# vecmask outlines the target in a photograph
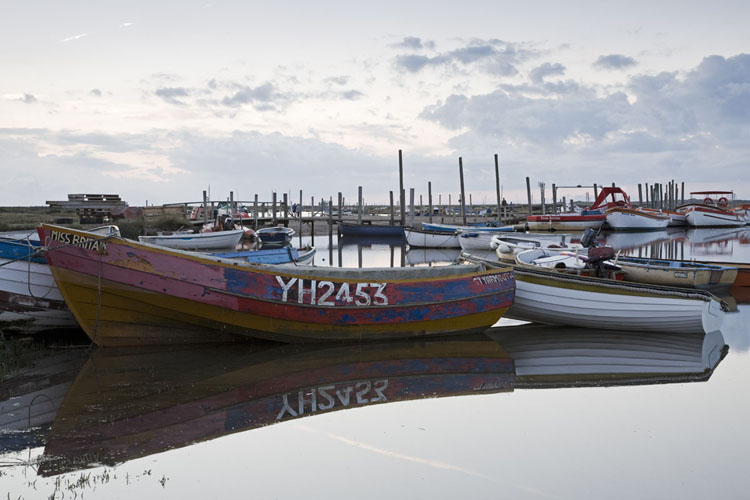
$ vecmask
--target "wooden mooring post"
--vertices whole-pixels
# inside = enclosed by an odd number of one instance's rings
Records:
[[[399,150],[398,154],[399,156],[399,180],[400,208],[401,214],[400,221],[400,225],[405,225],[405,196],[403,176],[403,169],[402,150]]]
[[[393,190],[389,191],[390,205],[390,224],[392,227],[395,223],[395,214],[394,199],[394,195]]]
[[[410,210],[409,225],[410,227],[414,227],[415,208],[414,204],[415,200],[415,190],[414,188],[410,188]]]
[[[363,203],[362,190],[362,186],[358,186],[358,203],[357,222],[358,224],[362,224]]]
[[[459,163],[460,185],[461,192],[460,194],[462,225],[467,225],[466,213],[465,198],[464,176],[463,173],[462,157],[459,157]]]
[[[530,183],[530,178],[526,176],[527,199],[528,201],[528,214],[529,216],[533,214],[532,205],[532,201]]]
[[[499,169],[499,165],[498,154],[495,154],[494,157],[495,169],[496,191],[497,220],[498,225],[502,225],[501,206],[501,195],[500,190]]]
[[[428,194],[429,216],[429,222],[431,223],[434,221],[432,220],[433,214],[433,204],[431,186],[431,181],[428,181]]]

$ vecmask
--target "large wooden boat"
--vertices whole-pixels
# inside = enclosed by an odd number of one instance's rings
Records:
[[[516,265],[514,271],[516,282],[516,293],[513,305],[505,317],[533,322],[616,330],[630,330],[664,332],[695,332],[706,333],[719,329],[724,318],[726,306],[717,297],[706,291],[618,281],[610,279],[564,273],[551,269]],[[482,262],[492,266],[492,261],[463,253],[461,258],[470,262]]]
[[[618,257],[612,261],[623,271],[626,280],[631,281],[692,288],[712,289],[724,287],[729,288],[735,283],[738,273],[738,268],[718,263],[709,264],[686,261],[638,258],[634,257]]]
[[[270,266],[246,263],[131,241],[117,237],[102,237],[71,229],[43,224],[38,229],[41,238],[49,243],[47,258],[58,287],[82,328],[98,345],[124,345],[225,340],[227,335],[238,334],[280,341],[374,340],[439,335],[469,331],[482,331],[496,322],[513,301],[514,282],[511,268],[487,268],[482,264],[433,267],[360,269],[296,266]]]
[[[296,345],[239,345],[173,349],[123,349],[94,351],[61,404],[42,457],[39,472],[46,476],[92,467],[94,463],[110,465],[278,423],[340,411],[400,401],[413,401],[425,398],[466,396],[513,391],[513,362],[501,346],[481,334],[448,339],[410,340],[371,343],[365,348],[356,344]]]

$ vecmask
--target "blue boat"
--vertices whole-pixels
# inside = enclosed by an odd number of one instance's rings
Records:
[[[395,237],[404,238],[404,227],[399,225],[360,224],[348,223],[339,223],[339,232],[344,236],[371,237]]]
[[[312,259],[316,251],[315,248],[310,246],[298,249],[287,245],[286,247],[244,251],[238,252],[233,252],[213,253],[212,255],[216,257],[232,259],[239,259],[250,263],[269,264],[275,265],[288,263],[305,264],[309,263]]]
[[[295,233],[294,229],[286,227],[270,227],[266,228],[262,228],[256,231],[256,235],[260,240],[262,244],[267,246],[270,245],[279,246],[289,244],[292,238]]]

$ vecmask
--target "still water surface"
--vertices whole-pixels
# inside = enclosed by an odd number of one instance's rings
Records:
[[[750,487],[750,397],[750,308],[745,297],[726,297],[738,310],[728,315],[721,331],[706,335],[646,334],[525,325],[503,319],[492,334],[424,342],[321,346],[242,345],[170,349],[75,349],[40,353],[35,367],[2,384],[0,402],[6,429],[0,435],[0,498],[378,498],[747,498]],[[750,263],[750,231],[695,230],[605,235],[601,238],[627,254]],[[453,252],[412,250],[364,241],[329,245],[327,236],[316,238],[316,265],[370,266],[441,265],[454,258]]]

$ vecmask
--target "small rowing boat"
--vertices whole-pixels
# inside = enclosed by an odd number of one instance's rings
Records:
[[[200,233],[180,232],[150,236],[138,236],[140,242],[153,244],[169,248],[188,250],[197,250],[201,251],[233,248],[237,246],[245,233],[243,229]]]

